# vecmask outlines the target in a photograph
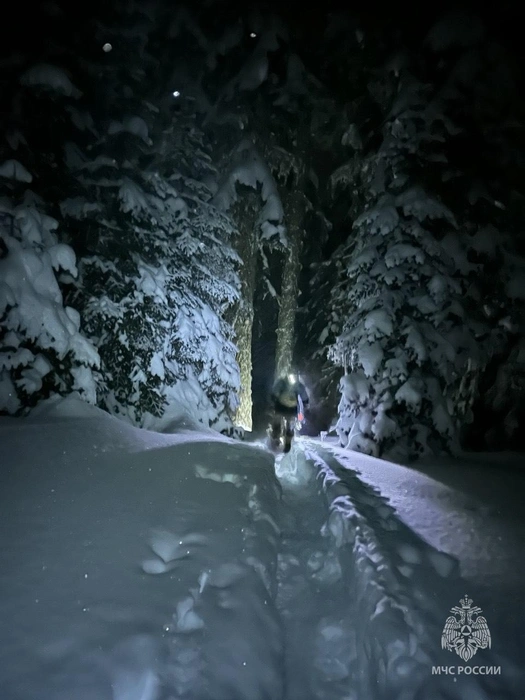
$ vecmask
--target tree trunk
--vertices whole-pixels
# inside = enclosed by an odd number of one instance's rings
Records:
[[[253,311],[253,304],[246,303],[242,303],[242,308],[240,308],[236,316],[234,324],[234,328],[236,335],[236,342],[238,347],[237,360],[239,367],[241,384],[239,396],[239,404],[236,411],[234,423],[248,431],[252,431],[252,343]]]
[[[257,212],[257,197],[250,193],[242,196],[234,206],[232,212],[233,217],[237,224],[239,232],[236,249],[243,263],[240,270],[241,290],[241,299],[236,310],[233,323],[238,351],[237,360],[239,366],[241,385],[239,397],[239,404],[234,419],[235,424],[241,426],[248,431],[252,431],[252,343],[254,312],[254,297],[256,277],[258,244],[258,234],[256,230]]]
[[[289,245],[285,253],[285,259],[283,268],[277,331],[276,362],[275,368],[276,378],[290,372],[293,366],[293,360],[295,340],[295,321],[298,304],[299,276],[301,269],[301,262],[303,225],[305,210],[305,199],[301,191],[297,190],[289,195],[283,200]]]

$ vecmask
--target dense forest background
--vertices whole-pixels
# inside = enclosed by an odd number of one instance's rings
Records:
[[[516,16],[502,3],[496,9],[452,8],[400,16],[398,9],[338,12],[335,3],[309,10],[227,2],[173,3],[159,1],[76,6],[57,2],[41,3],[31,24],[14,20],[3,47],[0,76],[2,98],[0,160],[0,412],[23,415],[47,398],[74,392],[112,413],[145,428],[166,429],[182,408],[203,423],[224,431],[237,424],[248,430],[264,425],[268,391],[276,374],[299,369],[313,396],[308,428],[314,433],[335,426],[342,444],[365,452],[403,458],[459,449],[522,449],[525,412],[525,199],[524,195],[525,133],[523,50]]]

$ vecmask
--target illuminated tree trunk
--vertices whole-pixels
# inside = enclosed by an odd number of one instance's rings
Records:
[[[233,325],[236,336],[236,344],[238,349],[237,360],[239,366],[241,385],[239,397],[239,404],[235,416],[235,424],[241,426],[247,431],[252,431],[252,343],[254,312],[254,297],[256,278],[258,243],[258,237],[256,228],[257,212],[257,198],[250,193],[239,199],[233,208],[232,213],[239,230],[236,249],[243,263],[240,271],[241,289],[241,299],[236,310]]]
[[[276,377],[289,373],[292,368],[295,340],[295,322],[298,304],[299,278],[301,267],[300,263],[302,248],[303,225],[305,210],[305,197],[299,189],[287,196],[283,203],[285,207],[285,219],[287,226],[287,235],[289,244],[285,252],[285,259],[283,268],[277,330],[276,363]]]
[[[238,348],[237,361],[239,366],[241,385],[239,396],[239,404],[235,416],[235,424],[241,426],[246,430],[252,431],[252,334],[254,313],[252,301],[241,301],[234,323],[234,328],[236,335],[236,343]]]

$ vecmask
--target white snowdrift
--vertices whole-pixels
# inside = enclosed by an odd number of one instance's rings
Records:
[[[46,405],[27,419],[0,418],[1,465],[0,474],[1,547],[0,562],[0,684],[2,700],[155,700],[160,697],[199,699],[240,698],[282,698],[281,631],[274,604],[277,551],[279,489],[273,473],[273,460],[263,451],[206,433],[158,434],[134,428],[72,398]]]

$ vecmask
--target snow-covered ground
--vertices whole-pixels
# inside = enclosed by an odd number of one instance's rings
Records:
[[[517,508],[522,481],[509,482],[506,504],[514,515],[498,519],[499,506],[505,502],[503,479],[492,507],[471,509],[488,486],[467,488],[476,471],[461,484],[453,474],[446,485],[436,477],[440,466],[426,465],[426,473],[338,450],[333,444],[300,438],[289,455],[275,457],[261,445],[235,442],[181,420],[170,435],[135,429],[73,398],[48,405],[28,419],[0,419],[0,520],[0,700],[373,700],[522,698],[517,670],[519,638],[509,636],[509,608],[518,620],[524,608],[517,551],[523,531]],[[468,663],[441,647],[441,632],[450,609],[467,593],[483,610],[492,633],[492,649],[480,649]],[[501,676],[432,674],[432,665],[501,666]],[[501,584],[509,594],[504,601],[494,594]],[[501,566],[499,577],[488,569]]]
[[[525,551],[525,518],[523,512],[525,489],[525,458],[523,454],[504,453],[482,454],[467,453],[460,459],[441,460],[429,459],[407,466],[395,464],[338,448],[333,441],[321,443],[322,447],[329,447],[333,455],[365,483],[379,490],[407,525],[433,546],[454,556],[459,560],[462,577],[478,586],[485,586],[487,590],[504,588],[506,596],[519,597],[524,585],[525,568],[519,562]]]
[[[525,677],[521,671],[525,650],[525,605],[523,556],[525,540],[525,521],[519,510],[525,491],[525,475],[519,455],[466,455],[464,459],[425,463],[408,467],[337,448],[335,441],[303,440],[305,450],[317,463],[336,522],[327,521],[339,545],[352,550],[352,556],[341,557],[357,597],[354,619],[364,651],[357,664],[362,673],[374,676],[368,683],[361,675],[363,693],[355,697],[516,698],[525,697]],[[501,675],[479,681],[472,674],[473,668],[458,677],[457,665],[465,665],[457,655],[441,649],[441,633],[451,607],[467,594],[482,609],[491,631],[491,648],[479,650],[469,665],[501,666]],[[388,652],[388,628],[395,629],[392,649],[400,652],[401,666],[408,665],[410,681],[405,686],[393,660],[397,654]],[[425,675],[427,666],[456,666],[456,674],[439,679]],[[386,672],[381,683],[383,653]],[[396,620],[393,609],[397,607],[401,620]]]

